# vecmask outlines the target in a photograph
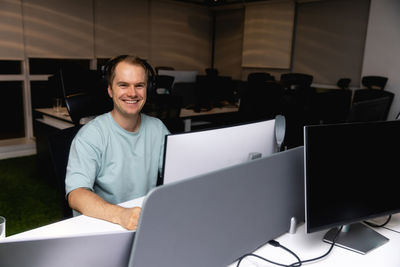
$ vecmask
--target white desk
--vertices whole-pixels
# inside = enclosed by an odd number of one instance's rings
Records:
[[[335,246],[329,255],[324,258],[314,262],[304,264],[304,266],[329,267],[360,266],[369,266],[400,267],[400,234],[383,228],[373,228],[378,232],[390,239],[386,244],[364,255],[357,253]],[[306,235],[304,223],[297,228],[296,234],[285,234],[276,239],[280,244],[291,250],[299,256],[301,260],[305,260],[317,257],[323,255],[328,251],[330,244],[323,242],[322,238],[327,231],[321,231]],[[293,264],[296,260],[292,255],[282,249],[266,244],[252,253],[256,254],[275,262],[286,264]],[[263,267],[276,266],[255,257],[249,256],[242,260],[239,267]],[[386,227],[400,232],[400,213],[393,216],[390,222]],[[237,262],[228,266],[231,267],[236,267]]]
[[[27,231],[7,237],[3,240],[20,239],[27,239],[43,238],[60,237],[81,235],[95,233],[104,233],[109,232],[128,231],[116,223],[115,224],[102,220],[90,217],[84,215],[80,215],[72,218],[61,221]],[[127,207],[133,207],[137,206],[141,207],[144,199],[143,197],[128,201],[120,204],[120,206]]]
[[[72,121],[66,108],[67,107],[62,107],[60,112],[56,112],[53,108],[38,108],[34,110],[38,112],[42,115],[41,118],[37,118],[36,120],[43,123],[55,128],[60,129],[65,129],[74,126],[73,122]]]
[[[206,122],[197,122],[198,124],[195,122],[192,122],[192,119],[198,117],[202,117],[212,115],[224,114],[229,113],[233,113],[238,112],[239,108],[236,106],[224,106],[226,107],[217,108],[213,108],[207,111],[196,112],[192,109],[190,109],[182,108],[180,112],[180,118],[182,118],[184,122],[184,131],[187,132],[191,130],[192,125],[198,125],[208,123]]]
[[[369,266],[400,267],[400,234],[383,228],[377,228],[376,230],[390,239],[389,242],[365,255],[363,255],[338,247],[334,247],[330,254],[326,257],[316,262],[304,264],[308,266],[326,267],[361,266]],[[3,240],[20,239],[30,240],[28,239],[83,235],[83,234],[128,231],[118,225],[81,215],[76,217],[7,237]],[[284,234],[275,240],[293,251],[303,260],[317,257],[326,253],[331,245],[322,241],[322,238],[326,231],[322,231],[311,234],[305,234],[304,223],[297,228],[296,234]],[[267,244],[254,251],[253,253],[279,263],[290,264],[294,262],[295,258],[281,248],[277,248]],[[276,266],[254,257],[247,257],[241,261],[240,267],[263,267]],[[394,230],[400,232],[400,214],[396,214],[386,227]],[[141,206],[143,202],[144,197],[120,204],[125,207]],[[228,265],[228,267],[236,267],[237,262]]]

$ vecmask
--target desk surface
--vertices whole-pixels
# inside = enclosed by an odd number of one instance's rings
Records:
[[[224,106],[226,107],[217,108],[213,108],[209,110],[206,111],[196,112],[192,109],[181,108],[180,117],[182,118],[199,117],[197,116],[213,115],[227,113],[238,112],[239,108],[236,106]]]
[[[393,230],[398,231],[397,233],[384,228],[375,228],[375,230],[390,239],[390,241],[365,255],[357,253],[335,246],[329,255],[324,258],[314,262],[303,264],[308,266],[325,267],[354,266],[380,266],[391,267],[400,266],[400,255],[399,251],[400,245],[400,214],[393,215],[391,222],[385,226]],[[293,251],[299,256],[301,260],[305,260],[317,257],[323,255],[328,251],[330,244],[323,242],[322,239],[327,231],[321,231],[306,235],[304,223],[297,228],[296,234],[284,234],[275,240],[282,245]],[[292,255],[280,248],[277,248],[267,244],[261,247],[253,253],[279,263],[288,264],[293,264],[296,260]],[[243,259],[239,267],[263,267],[276,266],[254,257],[248,257]],[[237,267],[237,262],[228,266],[230,267]]]
[[[84,215],[80,215],[75,217],[61,221],[37,228],[17,234],[5,238],[8,240],[15,239],[23,239],[48,238],[57,237],[72,236],[96,233],[102,233],[123,231],[127,231],[119,225],[115,224],[102,220],[90,217]],[[143,197],[122,203],[120,206],[127,207],[133,207],[137,206],[141,207],[144,199]]]
[[[53,108],[38,108],[34,110],[42,115],[41,116],[41,117],[35,119],[40,122],[48,125],[55,128],[62,129],[68,128],[74,126],[66,108],[62,107],[60,112],[56,112]]]
[[[52,108],[38,108],[34,110],[43,114],[49,115],[49,116],[57,118],[68,122],[72,122],[72,120],[66,108],[67,107],[62,107],[60,111],[61,112],[57,112]]]
[[[396,267],[400,266],[400,255],[399,251],[400,245],[400,214],[396,214],[386,227],[398,232],[396,232],[383,228],[377,228],[376,230],[390,239],[389,242],[365,255],[363,255],[338,247],[334,247],[330,254],[317,262],[306,264],[312,266],[336,267],[341,266],[374,266]],[[127,231],[118,225],[82,215],[8,237],[5,240],[44,238],[81,235],[93,233],[98,233]],[[328,251],[330,245],[321,240],[326,231],[321,231],[310,234],[305,233],[304,223],[298,226],[295,234],[285,234],[276,239],[280,243],[293,251],[303,260],[318,257]],[[267,244],[252,252],[275,262],[290,264],[294,262],[293,256],[289,254],[282,249]],[[247,257],[241,262],[240,267],[251,267],[274,266],[254,257]],[[141,206],[143,202],[144,197],[120,204],[125,207]],[[237,261],[228,266],[229,267],[236,267]]]

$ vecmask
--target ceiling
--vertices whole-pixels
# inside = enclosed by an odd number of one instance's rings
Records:
[[[219,6],[235,4],[242,4],[252,2],[264,1],[265,2],[267,0],[175,0],[177,1],[196,4],[207,6]]]
[[[241,4],[257,2],[263,2],[272,1],[270,0],[174,0],[180,2],[191,3],[200,5],[212,7],[219,6],[225,6],[237,4]],[[310,2],[325,1],[327,0],[295,0],[296,3],[305,3]]]

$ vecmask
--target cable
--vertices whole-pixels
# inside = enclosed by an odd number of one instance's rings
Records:
[[[252,256],[260,259],[275,265],[287,267],[290,266],[297,267],[301,266],[301,259],[292,251],[286,247],[282,245],[278,242],[274,240],[271,240],[267,243],[275,247],[279,247],[285,250],[294,256],[297,260],[297,262],[290,264],[290,265],[278,263],[267,259],[263,257],[252,253],[248,253],[244,255],[241,257],[240,258],[236,266],[236,267],[240,267],[239,266],[241,262],[245,257]]]
[[[289,265],[274,262],[258,255],[252,253],[248,253],[239,258],[238,262],[236,266],[236,267],[240,267],[239,266],[241,262],[245,257],[252,256],[263,260],[275,265],[287,267],[297,267],[302,266],[303,262],[304,263],[315,261],[325,257],[326,256],[331,252],[336,242],[337,238],[343,227],[344,226],[341,226],[336,233],[333,239],[332,243],[330,247],[326,253],[318,257],[302,261],[295,253],[279,243],[278,241],[272,240],[268,241],[268,244],[271,244],[272,246],[279,247],[287,251],[295,257],[296,257],[297,261]]]
[[[393,215],[389,215],[388,219],[382,224],[378,225],[374,223],[366,221],[363,222],[369,226],[374,227],[382,227],[386,225],[391,220],[392,216]]]
[[[314,258],[313,258],[306,260],[300,262],[301,264],[318,260],[325,257],[326,256],[330,253],[334,246],[336,242],[337,238],[339,234],[342,230],[343,226],[341,226],[336,233],[332,241],[332,243],[330,247],[326,253],[318,257]],[[288,266],[293,267],[297,266],[298,262],[296,262],[290,265]]]
[[[394,233],[399,233],[400,235],[400,231],[395,230],[387,227],[383,226],[383,228],[388,230],[391,231],[396,232]]]
[[[385,222],[379,225],[371,222],[365,221],[363,222],[366,224],[372,227],[378,228],[376,227],[381,227],[390,231],[392,231],[396,233],[400,233],[399,231],[386,227],[384,226],[389,223],[392,217],[392,215],[389,215],[389,216]]]

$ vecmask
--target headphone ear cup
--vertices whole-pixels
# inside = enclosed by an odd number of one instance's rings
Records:
[[[148,95],[150,95],[154,94],[154,90],[156,89],[156,75],[154,70],[150,64],[147,61],[143,60],[143,62],[146,67],[148,73],[148,77],[147,90]]]

